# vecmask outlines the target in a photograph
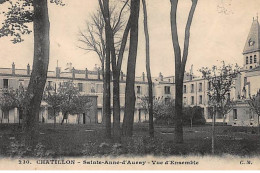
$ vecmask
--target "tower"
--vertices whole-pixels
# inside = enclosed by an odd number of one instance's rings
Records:
[[[250,31],[247,38],[244,48],[243,52],[244,62],[244,68],[245,70],[249,70],[259,66],[260,64],[260,28],[258,20],[258,15],[256,19],[253,18],[253,22],[251,26]]]

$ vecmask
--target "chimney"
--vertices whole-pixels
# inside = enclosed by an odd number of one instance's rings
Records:
[[[100,80],[100,69],[98,68],[97,70],[98,80]]]
[[[30,74],[31,69],[30,71],[30,65],[28,63],[27,68],[27,75],[31,75]]]
[[[12,66],[12,75],[15,75],[15,65],[13,61]]]
[[[145,83],[145,73],[143,71],[142,75],[142,79]]]
[[[159,74],[159,80],[162,81],[163,81],[163,76],[161,72]]]
[[[125,80],[124,79],[124,73],[121,71],[120,73],[121,81]]]
[[[85,72],[85,78],[88,79],[88,69],[86,67]]]
[[[75,76],[75,68],[73,66],[72,71],[72,77],[74,80]]]
[[[56,67],[56,77],[59,78],[60,76],[60,67]]]

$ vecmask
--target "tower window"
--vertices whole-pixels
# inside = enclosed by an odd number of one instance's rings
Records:
[[[246,57],[246,64],[248,64],[248,57]]]
[[[252,56],[250,56],[250,64],[252,64]]]
[[[254,63],[257,63],[257,59],[255,54],[254,57]]]

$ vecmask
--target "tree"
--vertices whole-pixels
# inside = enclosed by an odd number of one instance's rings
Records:
[[[200,125],[205,124],[206,120],[205,119],[202,111],[204,110],[199,106],[192,106],[194,107],[187,106],[189,107],[184,107],[184,115],[183,120],[184,124],[190,124],[191,130],[194,124],[196,124]]]
[[[149,37],[148,27],[147,16],[146,1],[144,0],[142,0],[143,7],[144,21],[144,29],[146,44],[146,68],[148,84],[148,92],[149,102],[148,106],[149,114],[149,133],[150,137],[154,137],[154,133],[153,118],[153,93],[152,82],[150,66],[150,54]]]
[[[178,143],[182,143],[183,141],[183,125],[182,118],[183,90],[183,82],[186,63],[188,55],[189,42],[190,36],[190,30],[193,18],[197,3],[198,0],[191,0],[192,4],[189,13],[187,23],[186,22],[185,34],[184,43],[183,54],[181,57],[181,51],[178,38],[177,27],[176,16],[177,18],[177,12],[178,0],[170,0],[171,4],[171,10],[170,14],[171,26],[172,42],[174,50],[175,64],[175,87],[176,85],[175,94],[176,99],[175,106],[176,121],[175,128],[175,142]]]
[[[63,124],[65,119],[69,118],[68,117],[68,114],[73,113],[74,113],[77,107],[76,103],[79,103],[75,101],[77,100],[77,99],[80,95],[79,90],[75,87],[73,82],[71,81],[67,81],[69,82],[65,82],[59,87],[58,92],[61,97],[62,97],[62,103],[60,105],[60,109],[63,115],[63,118],[61,124]]]
[[[54,124],[54,129],[56,125],[56,119],[57,113],[59,113],[61,106],[61,105],[63,102],[64,96],[57,92],[57,89],[50,86],[47,86],[44,93],[43,99],[48,105],[49,106],[52,108],[53,112]]]
[[[250,96],[250,99],[248,100],[247,101],[250,107],[253,111],[254,112],[257,114],[258,132],[259,135],[260,128],[259,124],[260,110],[260,91],[258,91],[256,95]]]
[[[222,61],[222,65],[218,67],[214,65],[211,69],[206,67],[200,69],[200,71],[203,75],[203,78],[207,80],[210,86],[208,90],[207,94],[209,98],[209,103],[208,103],[210,107],[213,107],[213,111],[212,130],[212,152],[214,155],[215,149],[215,129],[216,115],[219,114],[223,116],[223,117],[229,112],[231,108],[230,93],[231,90],[234,86],[234,80],[237,76],[239,72],[239,68],[236,64],[235,68],[233,68],[232,65],[226,65],[224,61]]]
[[[22,41],[21,35],[31,33],[31,32],[27,25],[28,23],[33,22],[34,44],[34,51],[33,64],[32,71],[29,84],[27,91],[26,98],[26,108],[24,112],[25,118],[24,122],[25,140],[26,145],[31,146],[36,146],[38,131],[39,111],[47,76],[48,67],[49,61],[49,26],[50,28],[48,12],[47,0],[19,0],[14,3],[11,1],[5,1],[10,3],[11,6],[8,12],[4,14],[7,18],[4,22],[2,27],[0,30],[0,37],[6,36],[10,36],[14,37],[13,43],[18,43]],[[61,0],[50,0],[51,3],[55,3],[57,4],[64,5]]]
[[[91,51],[95,52],[98,56],[101,63],[102,68],[103,84],[106,82],[104,77],[105,65],[106,48],[105,27],[105,22],[100,8],[98,9],[96,13],[92,14],[91,17],[90,21],[86,22],[87,27],[86,31],[80,31],[79,34],[80,35],[79,40],[82,44],[83,45],[78,47],[80,48],[87,51]],[[111,27],[115,41],[114,45],[117,56],[119,51],[122,37],[122,29],[125,25],[124,17],[124,13],[123,11],[125,6],[124,4],[123,8],[118,10],[116,3],[114,1],[113,6],[109,7],[109,12]],[[106,89],[104,84],[103,86],[103,103],[107,102],[106,101]],[[105,112],[107,111],[103,111],[103,119],[105,116]],[[103,110],[105,110],[105,104],[103,104]],[[106,71],[110,72],[110,68]]]
[[[109,1],[103,1],[99,0],[100,8],[102,12],[105,23],[106,45],[107,43],[106,50],[106,58],[110,58],[111,55],[112,70],[113,80],[113,136],[116,142],[120,141],[120,135],[121,137],[120,128],[120,95],[119,97],[120,89],[120,85],[119,80],[123,57],[130,28],[130,21],[132,17],[132,13],[130,13],[130,16],[124,31],[120,45],[119,51],[117,56],[115,45],[115,35],[113,29],[114,28],[118,28],[117,27],[121,21],[121,16],[124,9],[128,2],[128,0],[126,1],[120,11],[118,19],[113,28],[111,24],[111,17],[109,13]],[[111,69],[110,68],[110,65],[108,59],[106,59],[107,64],[107,68]],[[110,82],[109,84],[107,83],[106,85],[110,85]],[[110,109],[110,105],[106,104],[108,105]],[[109,92],[111,91],[106,91]]]
[[[4,117],[4,112],[7,111],[11,110],[11,109],[15,108],[16,104],[16,102],[14,98],[15,93],[13,91],[5,90],[7,91],[3,91],[3,93],[0,98],[0,107],[2,111],[2,115],[1,122],[1,124]],[[9,121],[9,115],[8,117],[8,123]]]
[[[20,120],[21,120],[23,116],[23,112],[25,108],[25,107],[24,103],[26,102],[25,99],[26,92],[23,86],[19,86],[19,88],[15,90],[16,89],[11,88],[7,89],[5,89],[2,96],[1,97],[1,104],[4,111],[10,110],[14,108],[17,108],[19,112],[19,117],[18,121],[20,125]]]
[[[130,42],[128,59],[127,68],[126,89],[125,96],[125,106],[123,124],[123,135],[128,136],[132,136],[133,132],[133,123],[134,119],[135,103],[136,100],[135,95],[135,87],[134,89],[135,81],[135,77],[136,59],[137,55],[138,37],[138,24],[139,16],[140,0],[131,0],[131,7],[129,24],[130,30]]]

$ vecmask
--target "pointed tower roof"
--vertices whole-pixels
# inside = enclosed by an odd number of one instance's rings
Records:
[[[250,52],[259,51],[260,49],[260,28],[258,20],[258,16],[257,19],[253,19],[253,24],[252,22],[251,28],[244,47],[243,54],[250,53]]]

